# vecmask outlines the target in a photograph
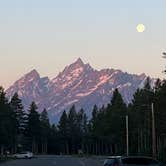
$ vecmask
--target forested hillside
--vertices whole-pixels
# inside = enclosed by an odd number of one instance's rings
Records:
[[[77,110],[73,104],[69,111],[64,111],[59,121],[58,125],[53,125],[49,123],[48,114],[45,108],[41,114],[38,113],[35,101],[31,103],[28,110],[24,110],[22,102],[16,92],[9,102],[2,87],[0,89],[0,139],[1,155],[6,149],[13,153],[24,150],[31,150],[35,153],[50,154],[76,154],[81,150],[84,154],[107,155],[120,155],[126,153],[126,122],[125,118],[127,114],[129,118],[129,154],[135,155],[142,154],[152,156],[152,111],[151,105],[154,104],[155,128],[156,134],[157,156],[164,160],[166,157],[166,81],[157,80],[155,87],[151,88],[149,79],[148,78],[143,89],[138,89],[134,95],[132,102],[128,105],[125,104],[121,95],[117,89],[114,91],[113,96],[109,103],[99,108],[95,105],[92,111],[92,118],[88,119],[87,115],[85,114],[86,110]]]

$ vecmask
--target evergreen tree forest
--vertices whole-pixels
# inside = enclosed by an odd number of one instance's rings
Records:
[[[6,150],[7,150],[13,153],[29,150],[36,154],[61,154],[68,155],[72,154],[99,155],[126,155],[126,116],[129,116],[129,155],[143,155],[152,156],[152,102],[154,106],[154,110],[156,138],[156,152],[159,159],[166,159],[166,80],[162,81],[158,79],[154,88],[151,88],[149,79],[148,78],[143,89],[139,89],[136,91],[130,104],[126,104],[118,90],[119,89],[115,89],[109,103],[99,108],[95,105],[91,111],[91,118],[87,117],[86,112],[83,108],[81,110],[77,110],[74,104],[69,110],[63,112],[59,120],[58,124],[50,124],[48,116],[47,110],[39,111],[35,101],[31,103],[28,110],[24,109],[22,102],[17,93],[16,92],[13,97],[12,95],[10,101],[6,96],[4,89],[0,86],[0,152],[2,156]]]

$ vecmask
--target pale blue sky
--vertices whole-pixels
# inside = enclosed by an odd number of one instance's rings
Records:
[[[166,4],[166,0],[0,0],[0,85],[7,87],[24,74],[34,68],[37,69],[42,76],[48,75],[51,78],[56,76],[67,65],[71,63],[80,57],[87,63],[88,61],[95,69],[108,68],[117,68],[132,73],[145,73],[153,77],[163,77],[162,71],[166,62],[161,58],[161,54],[166,48]],[[146,31],[143,33],[136,33],[136,26],[139,22],[146,25]]]

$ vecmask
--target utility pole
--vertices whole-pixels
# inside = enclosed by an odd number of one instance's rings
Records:
[[[128,126],[129,122],[128,119],[128,115],[126,115],[126,152],[128,157],[129,153],[129,124]]]
[[[153,102],[151,106],[152,116],[152,146],[153,158],[156,158],[156,136],[155,123],[154,109],[154,104]]]

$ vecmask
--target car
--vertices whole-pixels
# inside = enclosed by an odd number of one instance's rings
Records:
[[[137,156],[126,156],[128,157],[120,156],[110,156],[112,157],[108,157],[104,162],[103,166],[146,166],[144,165],[149,166],[147,165],[152,166],[159,166],[161,165],[158,161],[153,159],[149,157]]]
[[[31,152],[25,151],[27,152],[23,152],[19,153],[13,155],[14,158],[19,159],[31,159],[33,157],[33,153]]]

